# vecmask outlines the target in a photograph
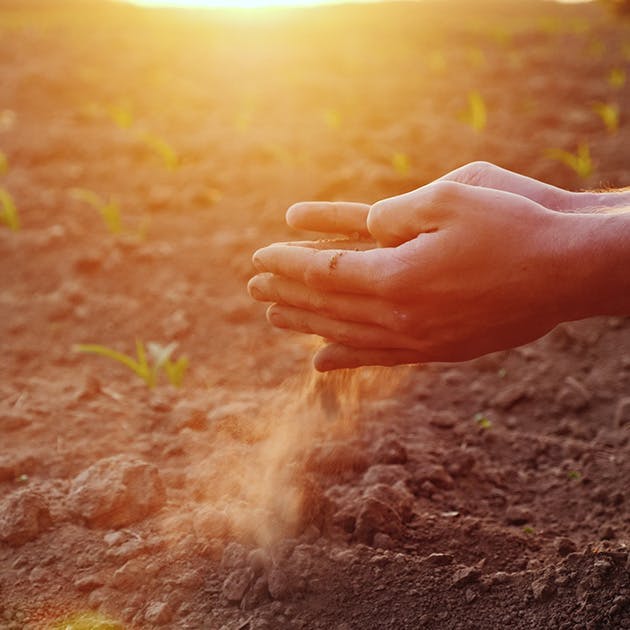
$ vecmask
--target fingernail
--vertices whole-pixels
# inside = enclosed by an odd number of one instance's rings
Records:
[[[260,289],[255,285],[250,283],[248,286],[248,291],[250,295],[253,299],[259,300],[263,300],[264,296],[264,295]]]
[[[264,271],[264,266],[263,261],[262,250],[257,250],[254,254],[252,258],[252,263],[254,267],[257,271]]]

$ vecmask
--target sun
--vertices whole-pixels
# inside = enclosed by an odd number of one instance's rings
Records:
[[[374,2],[380,0],[127,0],[134,4],[145,6],[162,6],[180,8],[248,8],[252,9],[259,8],[287,7],[310,6],[329,4],[335,4],[341,1],[349,2]]]

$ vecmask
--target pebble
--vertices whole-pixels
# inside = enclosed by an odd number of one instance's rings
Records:
[[[278,600],[286,599],[292,592],[292,583],[288,575],[284,570],[277,566],[274,566],[269,572],[267,578],[267,585],[269,593],[273,599]]]
[[[422,564],[435,567],[440,566],[445,566],[450,565],[454,561],[454,557],[450,554],[440,553],[433,553],[426,557],[421,560]]]
[[[399,440],[391,436],[387,436],[381,441],[377,447],[375,455],[375,461],[378,463],[388,465],[405,464],[408,460],[407,450]]]
[[[165,491],[157,467],[136,458],[125,455],[118,455],[100,460],[82,472],[73,480],[68,498],[68,504],[71,510],[82,517],[90,526],[99,527],[120,528],[142,520],[163,506],[165,499]]]
[[[569,538],[565,537],[561,537],[555,541],[555,547],[559,555],[564,557],[571,553],[577,552],[577,546],[575,542]]]
[[[478,581],[481,576],[481,571],[478,565],[475,566],[463,567],[459,569],[455,572],[451,581],[451,586],[458,587],[474,583]]]
[[[255,577],[252,567],[245,567],[232,570],[223,582],[222,592],[225,598],[230,602],[237,603],[241,601],[249,588]]]
[[[372,544],[374,536],[377,532],[381,532],[386,533],[395,537],[400,535],[402,527],[401,519],[397,512],[385,503],[373,498],[369,498],[363,501],[356,520],[355,530],[354,534],[358,541],[368,544]]]
[[[516,383],[503,389],[494,396],[490,402],[492,407],[505,411],[510,409],[519,402],[530,397],[529,389],[525,383]]]
[[[585,409],[590,403],[592,397],[590,391],[579,381],[575,378],[570,376],[565,379],[565,383],[558,393],[556,400],[562,407],[576,412]]]
[[[147,607],[144,617],[147,622],[153,625],[164,625],[169,623],[173,617],[173,611],[167,602],[158,602],[151,602]]]
[[[444,429],[450,429],[454,427],[458,422],[458,418],[453,412],[449,411],[440,411],[432,414],[429,419],[429,424],[437,428]]]
[[[36,538],[40,533],[49,527],[52,522],[48,504],[45,499],[38,491],[27,489],[16,491],[7,496],[0,504],[0,540],[14,546],[18,546]]]
[[[507,507],[505,514],[505,519],[508,524],[513,525],[523,525],[532,521],[532,512],[528,508],[520,506],[515,505]]]

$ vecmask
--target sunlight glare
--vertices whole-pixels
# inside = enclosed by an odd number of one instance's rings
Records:
[[[183,8],[221,8],[225,9],[232,8],[243,8],[258,9],[263,8],[286,7],[313,6],[322,5],[339,4],[341,0],[128,0],[134,4],[144,6]],[[354,3],[379,2],[383,0],[342,0],[346,3]]]

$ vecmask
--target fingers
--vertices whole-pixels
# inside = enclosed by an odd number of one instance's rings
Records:
[[[514,193],[449,181],[439,180],[409,193],[378,202],[371,207],[368,217],[368,228],[375,238],[383,245],[393,247],[414,239],[419,235],[441,231],[453,223],[453,218],[464,216],[468,217],[476,210],[490,211],[497,210],[506,211],[515,206],[521,207],[523,202],[530,203],[534,202]]]
[[[422,352],[413,350],[383,349],[373,349],[355,348],[333,343],[325,346],[316,353],[313,359],[313,363],[316,370],[323,372],[339,369],[349,369],[364,366],[389,366],[421,363],[426,360]]]
[[[385,328],[395,329],[396,325],[401,323],[396,317],[396,312],[390,303],[378,298],[350,294],[334,293],[326,293],[312,289],[299,282],[268,273],[263,273],[256,276],[249,281],[248,288],[250,295],[255,299],[266,302],[273,302],[298,308],[318,313],[332,319],[379,325]]]
[[[274,245],[278,245],[298,247],[306,247],[319,250],[335,250],[362,251],[376,248],[377,244],[374,240],[367,238],[358,239],[352,238],[334,238],[329,239],[322,239],[315,241],[291,241],[274,243]]]
[[[378,294],[379,287],[383,285],[387,276],[387,269],[391,267],[386,258],[386,249],[372,249],[368,251],[348,251],[339,249],[319,250],[308,247],[298,247],[281,244],[275,244],[259,250],[254,254],[253,263],[257,271],[272,273],[301,282],[310,288],[334,292],[368,294]]]
[[[267,320],[273,325],[279,328],[288,329],[309,334],[314,334],[343,345],[358,348],[371,348],[375,349],[392,348],[420,350],[422,345],[420,341],[406,335],[393,332],[379,326],[332,319],[313,312],[289,306],[274,304],[269,307],[267,314]]]
[[[309,230],[327,233],[368,235],[366,220],[370,208],[367,204],[347,202],[301,202],[290,207],[286,214],[286,220],[289,225],[297,229]]]

